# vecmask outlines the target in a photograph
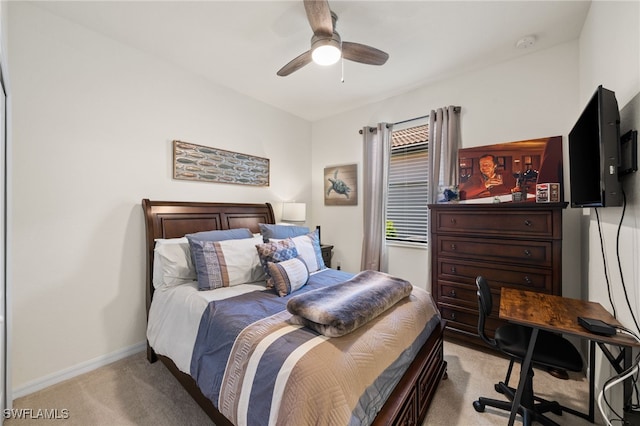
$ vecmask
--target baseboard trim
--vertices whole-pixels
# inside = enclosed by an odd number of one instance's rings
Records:
[[[146,340],[139,343],[95,358],[29,382],[12,390],[12,398],[15,399],[25,396],[53,385],[64,381],[107,365],[124,358],[146,350]]]

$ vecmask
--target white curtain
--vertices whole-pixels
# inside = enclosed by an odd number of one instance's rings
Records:
[[[440,186],[446,186],[457,185],[458,181],[457,164],[458,160],[457,155],[460,144],[460,122],[459,117],[460,107],[454,106],[448,106],[431,112],[429,116],[429,133],[428,137],[429,149],[429,191],[428,195],[429,203],[436,203]]]
[[[385,216],[387,193],[387,180],[390,151],[392,124],[380,123],[375,127],[364,127],[362,131],[363,137],[363,191],[364,231],[361,265],[361,270],[374,270],[387,272],[387,256],[385,240]]]

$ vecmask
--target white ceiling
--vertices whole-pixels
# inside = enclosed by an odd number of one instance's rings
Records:
[[[339,16],[337,28],[343,40],[370,45],[389,53],[390,57],[384,66],[373,66],[344,61],[344,82],[341,82],[341,63],[327,67],[310,64],[287,77],[277,77],[276,72],[293,58],[309,49],[311,33],[302,1],[53,1],[33,2],[47,10],[124,43],[183,67],[220,84],[308,120],[313,121],[395,95],[435,81],[546,48],[578,38],[590,5],[588,1],[329,1],[330,7]],[[516,41],[526,35],[536,35],[537,42],[531,49],[516,49]]]

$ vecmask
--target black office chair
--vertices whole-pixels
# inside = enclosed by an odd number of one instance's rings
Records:
[[[486,318],[491,314],[493,303],[489,285],[484,277],[478,276],[476,280],[479,309],[478,334],[487,344],[509,356],[510,360],[505,382],[499,382],[494,386],[496,391],[505,395],[510,401],[504,401],[481,397],[472,403],[474,408],[477,412],[485,412],[485,406],[489,406],[511,412],[512,404],[516,390],[508,385],[514,361],[522,362],[526,354],[532,329],[528,327],[514,324],[507,324],[498,328],[493,339],[487,336],[484,329]],[[557,334],[540,329],[532,357],[532,364],[541,367],[572,371],[581,371],[583,367],[583,361],[578,351],[568,340]],[[530,426],[532,421],[538,421],[544,425],[559,426],[555,422],[542,414],[549,412],[560,415],[563,411],[576,412],[564,407],[557,402],[545,400],[534,395],[533,388],[533,369],[530,367],[518,412],[523,417],[523,426]]]

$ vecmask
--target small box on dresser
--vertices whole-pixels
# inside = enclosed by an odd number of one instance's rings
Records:
[[[493,312],[486,326],[489,336],[499,326],[505,323],[498,319],[501,287],[511,287],[557,295],[562,294],[562,212],[568,203],[543,203],[524,202],[492,204],[444,203],[429,205],[430,213],[431,279],[431,291],[444,319],[447,323],[447,335],[465,340],[471,343],[482,343],[477,333],[478,307],[475,280],[478,275],[484,276],[490,284],[493,297]]]

